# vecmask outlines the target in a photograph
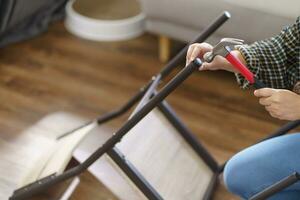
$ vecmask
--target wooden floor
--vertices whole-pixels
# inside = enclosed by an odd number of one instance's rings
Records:
[[[58,111],[64,111],[92,119],[100,114],[108,112],[124,103],[157,72],[162,68],[163,64],[158,61],[157,50],[157,37],[147,34],[131,41],[112,43],[97,43],[79,39],[66,32],[62,23],[56,23],[50,27],[50,31],[37,38],[7,47],[0,50],[0,129],[1,137],[14,137],[46,115]],[[217,160],[222,163],[235,153],[253,143],[266,134],[271,132],[282,123],[269,117],[253,96],[251,91],[243,91],[236,85],[233,74],[221,72],[200,72],[194,74],[167,99],[187,125],[204,144]],[[72,199],[77,200],[92,199],[116,199],[90,174],[86,173],[82,176],[80,185]],[[237,199],[226,192],[223,187],[219,187],[214,199],[219,200]],[[123,118],[110,125],[115,126],[120,125]]]

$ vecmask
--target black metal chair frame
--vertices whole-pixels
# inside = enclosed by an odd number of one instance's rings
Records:
[[[196,59],[183,69],[157,93],[156,89],[161,80],[170,74],[172,70],[182,63],[185,59],[188,47],[188,45],[178,53],[172,60],[135,95],[124,105],[116,110],[101,116],[65,134],[60,137],[71,134],[77,130],[92,123],[102,124],[122,115],[128,111],[139,101],[136,111],[126,123],[108,140],[100,147],[88,158],[82,163],[74,167],[67,170],[61,174],[53,174],[16,190],[10,198],[10,200],[30,199],[33,196],[48,189],[48,188],[73,177],[80,175],[84,171],[104,154],[107,154],[120,168],[148,199],[153,200],[162,200],[163,198],[139,172],[115,146],[122,138],[132,128],[150,112],[157,107],[167,118],[178,131],[185,140],[206,163],[214,173],[213,177],[205,195],[204,200],[211,199],[213,191],[218,181],[218,176],[222,173],[226,163],[220,166],[217,163],[213,158],[180,120],[164,100],[168,95],[172,92],[186,79],[202,65],[201,59]],[[262,200],[300,180],[297,172],[252,197],[250,200]],[[223,24],[230,18],[229,12],[225,12],[220,16],[191,43],[199,42],[203,42]],[[273,138],[285,134],[300,124],[300,120],[289,123],[265,139]]]

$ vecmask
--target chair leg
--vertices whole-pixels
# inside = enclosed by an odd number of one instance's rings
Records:
[[[167,63],[165,62],[169,61],[170,57],[171,46],[171,42],[170,38],[166,37],[167,36],[160,35],[159,38],[159,60],[164,63]]]
[[[300,175],[296,172],[295,172],[289,176],[286,177],[279,181],[268,187],[262,191],[249,198],[249,200],[264,200],[277,193],[294,184],[299,181],[300,181]]]

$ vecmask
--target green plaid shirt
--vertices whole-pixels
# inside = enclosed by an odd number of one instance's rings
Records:
[[[269,87],[276,88],[280,88],[293,89],[296,84],[300,79],[300,17],[298,17],[296,23],[282,30],[280,34],[272,38],[256,42],[250,45],[243,45],[236,47],[241,53],[246,61],[248,67],[256,76],[259,79]],[[244,88],[248,87],[249,83],[248,81],[244,79],[241,75],[237,74],[237,79],[240,85]]]

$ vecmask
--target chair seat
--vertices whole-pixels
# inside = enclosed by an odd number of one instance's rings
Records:
[[[123,139],[116,146],[124,155],[127,160],[133,164],[146,179],[160,194],[165,199],[179,200],[182,199],[203,199],[206,191],[214,175],[212,171],[207,165],[196,153],[186,141],[181,137],[180,133],[176,130],[159,110],[156,109],[151,112],[123,137]],[[147,199],[111,159],[107,156],[103,156],[93,164],[89,169],[90,172],[117,196],[120,200],[136,200]],[[74,152],[74,158],[81,162],[87,158],[111,136],[112,131],[104,127],[99,126],[92,131]]]

